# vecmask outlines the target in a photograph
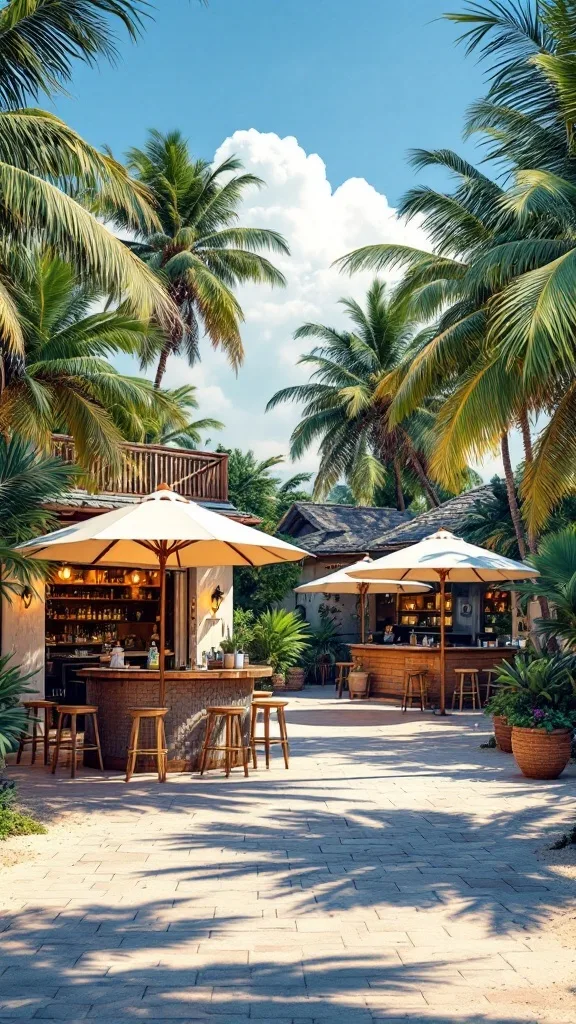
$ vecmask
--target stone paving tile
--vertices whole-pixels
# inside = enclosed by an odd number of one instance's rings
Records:
[[[0,880],[0,1024],[14,1020],[119,1021],[238,1024],[257,1019],[278,1024],[398,1023],[574,1024],[576,955],[542,927],[554,912],[572,907],[572,891],[554,871],[535,859],[535,849],[573,817],[576,771],[572,766],[559,782],[536,785],[520,777],[510,756],[478,747],[488,727],[485,719],[465,713],[443,721],[430,716],[402,715],[379,704],[336,701],[326,691],[289,698],[292,767],[223,778],[172,777],[160,788],[151,776],[137,777],[128,788],[118,775],[82,771],[77,779],[53,778],[40,767],[11,769],[25,791],[40,786],[51,814],[85,815],[80,825],[57,826],[44,840],[42,857],[7,870]]]

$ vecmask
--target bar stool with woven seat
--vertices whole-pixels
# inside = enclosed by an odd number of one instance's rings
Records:
[[[127,761],[125,782],[129,782],[135,770],[138,755],[155,757],[159,783],[166,782],[167,770],[167,750],[164,721],[168,708],[132,708],[127,710],[132,719],[131,732],[127,754]],[[140,738],[140,727],[142,720],[151,721],[154,727],[155,745],[150,747],[139,746]]]
[[[103,770],[103,765],[97,720],[98,707],[91,705],[57,705],[58,720],[56,737],[52,759],[52,774],[56,773],[61,749],[71,751],[71,778],[76,778],[76,766],[77,754],[90,750],[96,750],[97,752],[100,769]],[[84,737],[82,744],[78,745],[77,740],[77,718],[80,715],[91,718],[95,742],[87,744]],[[64,727],[64,721],[68,716],[70,720],[70,739],[62,740],[62,734]]]
[[[289,769],[289,744],[284,710],[289,701],[274,699],[253,701],[251,711],[250,739],[253,767],[257,769],[257,759],[256,744],[264,745],[266,768],[270,768],[270,749],[273,744],[281,744],[284,758],[285,768]],[[270,725],[271,713],[274,709],[276,711],[280,734],[279,738],[270,736]],[[256,732],[257,718],[259,710],[263,712],[263,718],[264,734],[258,736]]]
[[[58,703],[48,700],[39,699],[22,702],[21,706],[27,710],[26,730],[21,734],[18,749],[16,763],[20,763],[22,754],[27,744],[32,746],[30,765],[34,765],[36,758],[37,743],[42,742],[44,753],[44,764],[48,765],[49,761],[50,729],[52,724],[52,714]],[[44,721],[43,726],[35,712],[44,710]],[[40,725],[41,731],[37,731]],[[30,726],[33,728],[30,733]]]
[[[494,677],[498,676],[500,671],[498,668],[483,670],[486,677],[486,690],[485,701],[488,702],[491,696],[491,690],[497,691],[502,688],[501,684],[494,682]]]
[[[208,706],[207,710],[207,724],[205,737],[200,760],[200,776],[204,774],[209,751],[223,751],[225,755],[225,774],[228,778],[235,761],[239,757],[244,769],[244,776],[248,777],[249,746],[245,744],[242,734],[242,720],[246,712],[245,706]],[[224,721],[225,739],[223,745],[212,741],[221,725]]]
[[[481,704],[479,684],[479,673],[477,669],[473,668],[455,668],[454,673],[459,679],[452,697],[452,710],[454,710],[456,699],[459,698],[459,710],[462,711],[465,698],[471,698],[473,711],[481,708]]]
[[[421,712],[424,712],[427,699],[427,690],[425,680],[428,668],[417,670],[407,670],[405,673],[404,690],[401,708],[402,712],[406,712],[409,708],[412,709],[414,700],[418,701]]]
[[[336,662],[335,666],[337,670],[336,689],[338,694],[338,698],[341,699],[344,687],[346,686],[349,674],[351,670],[354,666],[354,662]]]

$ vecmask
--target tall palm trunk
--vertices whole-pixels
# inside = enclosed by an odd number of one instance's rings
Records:
[[[522,435],[525,458],[526,465],[533,463],[533,449],[530,425],[528,414],[526,409],[524,409],[520,417],[519,423]]]
[[[525,459],[526,466],[530,466],[533,461],[533,449],[529,418],[526,410],[523,410],[519,422],[522,435]],[[550,619],[551,615],[548,599],[544,596],[538,595],[538,601],[540,606],[541,616],[544,619]],[[537,536],[532,530],[528,530],[527,540],[530,553],[537,554]],[[548,650],[555,651],[559,649],[556,638],[550,638],[548,641]]]
[[[399,428],[399,433],[406,451],[407,460],[411,465],[423,488],[432,506],[438,508],[441,503],[439,498],[426,472],[414,445],[408,433],[403,428]]]
[[[516,495],[515,483],[510,454],[508,433],[504,433],[501,439],[501,451],[509,506],[512,520],[516,536],[521,559],[523,560],[526,555],[526,545],[522,525],[521,514]]]
[[[400,468],[397,458],[393,458],[393,465],[395,480],[396,493],[397,507],[398,511],[404,512],[406,508],[405,500],[402,483]]]
[[[157,368],[154,384],[154,388],[160,388],[167,367],[167,363],[172,347],[171,343],[166,342],[162,348]]]

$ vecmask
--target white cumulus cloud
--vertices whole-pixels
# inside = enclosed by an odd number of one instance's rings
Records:
[[[284,290],[249,284],[237,293],[246,318],[242,333],[247,357],[236,379],[221,353],[214,353],[206,340],[202,345],[202,364],[190,370],[184,360],[171,358],[165,383],[172,385],[186,381],[198,384],[202,415],[218,415],[226,422],[226,430],[217,436],[228,446],[252,447],[260,457],[288,452],[289,436],[299,417],[298,406],[286,407],[265,415],[265,404],[276,390],[307,379],[307,372],[296,365],[305,343],[292,340],[295,329],[308,319],[344,327],[345,320],[337,300],[343,296],[364,297],[372,274],[342,275],[331,263],[357,246],[378,242],[398,242],[425,247],[427,239],[421,229],[400,219],[388,200],[363,178],[350,178],[334,190],[327,176],[326,166],[318,154],[307,154],[294,137],[284,137],[251,129],[236,132],[220,146],[214,157],[215,164],[234,153],[249,171],[264,179],[266,187],[247,194],[239,219],[243,225],[273,228],[284,235],[290,247],[291,257],[273,257],[288,280]],[[315,453],[289,469],[313,470],[317,463]]]

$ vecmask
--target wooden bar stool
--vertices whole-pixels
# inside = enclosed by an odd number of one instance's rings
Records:
[[[494,682],[494,677],[498,676],[500,670],[496,668],[484,670],[484,674],[486,677],[486,689],[485,702],[487,703],[491,696],[491,691],[497,691],[502,688],[501,684]]]
[[[35,764],[37,746],[38,742],[42,742],[44,753],[44,765],[48,765],[49,761],[50,730],[52,723],[53,710],[58,704],[53,701],[39,699],[22,702],[21,706],[26,709],[27,714],[26,731],[21,734],[17,753],[16,764],[20,763],[24,747],[31,744],[32,748],[30,765]],[[43,727],[36,712],[44,710],[44,720]],[[30,724],[33,730],[30,734]],[[41,731],[37,732],[40,725]]]
[[[224,751],[225,757],[225,774],[228,778],[238,756],[244,768],[244,775],[248,778],[249,745],[245,744],[242,734],[242,720],[246,712],[244,706],[208,706],[207,711],[207,724],[205,737],[200,760],[200,776],[204,774],[209,751]],[[222,745],[212,741],[221,725],[224,721],[225,735],[225,741]]]
[[[97,750],[99,765],[103,771],[103,765],[97,719],[98,706],[88,705],[57,705],[58,719],[56,738],[52,758],[52,774],[56,773],[60,751],[67,750],[71,752],[71,778],[76,778],[76,762],[78,753],[83,753],[88,750]],[[86,744],[85,737],[79,746],[77,740],[77,715],[81,715],[91,718],[95,741],[93,744]],[[70,739],[62,740],[62,734],[64,726],[64,721],[68,716],[70,720]]]
[[[132,708],[127,710],[132,719],[131,733],[127,753],[127,761],[125,782],[129,782],[135,770],[137,759],[139,755],[153,756],[155,759],[159,782],[166,782],[167,770],[167,750],[164,721],[168,708]],[[152,721],[154,727],[155,741],[155,747],[140,747],[140,726],[143,719]]]
[[[265,750],[266,768],[270,768],[270,749],[273,744],[281,744],[284,758],[285,768],[289,769],[289,744],[284,710],[289,702],[284,700],[273,699],[253,701],[251,711],[250,742],[252,756],[253,768],[257,769],[257,759],[256,744],[263,744]],[[278,738],[270,736],[270,718],[272,710],[276,710],[280,733]],[[256,735],[257,716],[259,711],[263,712],[264,735]]]
[[[414,700],[419,702],[421,712],[424,712],[427,698],[425,679],[428,669],[427,668],[415,671],[406,670],[405,675],[404,690],[401,708],[402,712],[406,712],[409,708],[412,709]]]
[[[463,669],[455,668],[454,672],[459,679],[452,697],[452,710],[454,710],[457,695],[459,698],[459,710],[462,711],[465,698],[471,698],[472,704],[472,710],[480,710],[481,706],[479,683],[479,673],[477,669],[473,668],[467,668]]]
[[[354,666],[354,662],[336,662],[335,666],[337,670],[336,689],[338,694],[338,698],[341,699],[342,697],[343,690],[347,684],[349,673]]]

